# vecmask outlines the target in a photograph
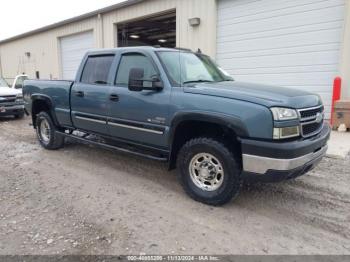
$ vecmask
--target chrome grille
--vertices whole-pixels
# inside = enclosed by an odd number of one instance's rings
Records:
[[[309,137],[318,134],[321,130],[323,126],[324,120],[324,106],[320,106],[316,107],[303,109],[298,110],[300,118],[301,124],[301,133],[303,137]]]
[[[316,117],[318,113],[323,113],[324,109],[323,105],[318,107],[306,109],[301,109],[299,110],[300,116],[302,121],[306,121],[307,120],[316,118]]]
[[[4,103],[8,103],[15,102],[16,100],[16,96],[0,96],[0,104]]]

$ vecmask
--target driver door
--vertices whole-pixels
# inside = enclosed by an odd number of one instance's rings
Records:
[[[119,64],[117,69],[115,82],[111,89],[111,97],[117,98],[111,101],[110,110],[110,117],[108,123],[109,132],[111,136],[143,144],[157,145],[164,148],[167,144],[166,134],[168,129],[167,127],[168,111],[170,96],[170,88],[165,87],[161,90],[145,90],[138,92],[128,90],[129,75],[131,68],[139,68],[144,70],[144,79],[152,79],[153,76],[159,75],[158,69],[152,57],[143,52],[125,52],[120,55]]]

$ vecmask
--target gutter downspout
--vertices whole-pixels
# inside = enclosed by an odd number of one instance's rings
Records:
[[[104,43],[104,31],[103,18],[103,14],[98,14],[97,17],[98,23],[100,34],[99,44],[99,48],[105,48]]]
[[[344,21],[343,36],[341,49],[340,54],[340,71],[340,75],[342,78],[343,82],[342,95],[342,99],[349,99],[350,97],[350,1],[346,1],[344,13],[345,13]]]

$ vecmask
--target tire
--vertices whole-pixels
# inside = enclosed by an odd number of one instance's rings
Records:
[[[14,115],[15,119],[22,119],[24,116],[24,112],[20,112],[19,114]]]
[[[196,138],[189,141],[183,146],[179,152],[177,160],[177,164],[179,168],[179,179],[186,193],[194,200],[210,205],[219,206],[227,203],[238,196],[242,184],[240,160],[226,147],[224,143],[218,141],[211,138]],[[216,174],[214,180],[213,177],[214,172]]]
[[[36,120],[36,131],[38,139],[42,147],[49,150],[56,150],[63,147],[64,145],[64,136],[61,135],[57,133],[58,129],[57,128],[54,124],[51,117],[48,113],[44,112],[41,112],[37,115]]]

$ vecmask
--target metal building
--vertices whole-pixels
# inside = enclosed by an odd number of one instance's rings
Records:
[[[263,83],[303,89],[319,93],[323,98],[329,118],[332,92],[332,83],[335,76],[340,75],[343,79],[343,97],[350,97],[350,0],[130,0],[100,10],[67,20],[7,39],[0,42],[0,75],[10,78],[23,72],[34,78],[73,79],[81,59],[85,52],[92,48],[108,48],[135,45],[155,45],[190,48],[194,50],[199,49],[217,59],[218,63],[238,80]]]

